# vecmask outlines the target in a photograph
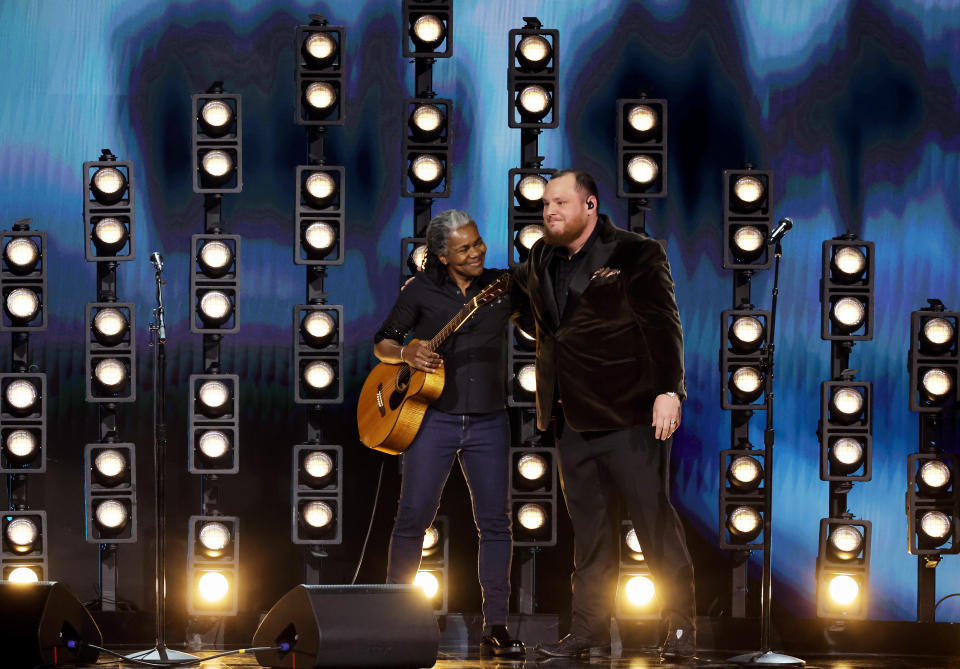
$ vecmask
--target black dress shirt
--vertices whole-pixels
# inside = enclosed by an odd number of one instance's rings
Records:
[[[445,382],[443,392],[431,407],[447,413],[476,414],[493,412],[505,407],[506,383],[506,330],[511,311],[509,296],[503,296],[497,300],[478,309],[437,351],[443,359]],[[459,311],[464,305],[504,271],[486,268],[482,275],[473,281],[464,295],[452,279],[442,276],[439,280],[421,271],[401,292],[391,312],[375,336],[376,343],[388,338],[403,344],[408,336],[425,341],[432,339]]]
[[[589,251],[597,237],[599,226],[595,226],[593,231],[584,244],[572,257],[568,257],[567,247],[558,247],[554,253],[550,269],[554,287],[554,294],[557,304],[559,317],[563,318],[571,281],[577,268]]]

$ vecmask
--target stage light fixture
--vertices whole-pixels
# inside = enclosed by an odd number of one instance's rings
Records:
[[[616,600],[615,614],[618,619],[650,619],[658,617],[658,603],[656,599],[656,587],[645,561],[635,530],[629,520],[623,520],[620,525],[619,560],[619,573]]]
[[[726,410],[753,410],[766,408],[766,399],[756,402],[763,396],[765,381],[764,367],[766,332],[770,315],[768,311],[755,310],[746,305],[742,308],[723,311],[721,315],[721,349],[720,361],[721,377],[724,384],[721,394],[722,408]]]
[[[414,584],[419,586],[428,588],[429,592],[425,591],[425,595],[430,599],[435,613],[441,615],[447,612],[447,597],[449,573],[448,564],[448,546],[449,540],[448,529],[449,525],[445,516],[438,516],[430,527],[425,531],[421,554],[421,563]]]
[[[514,324],[514,335],[511,339],[511,344],[508,350],[507,373],[511,375],[510,384],[512,391],[507,397],[507,404],[511,407],[524,407],[531,408],[536,406],[536,374],[534,358],[534,350],[530,345],[529,340],[519,334],[519,329]]]
[[[17,288],[5,293],[5,299],[4,303],[6,314],[15,325],[27,325],[39,315],[41,305],[40,298],[36,291],[26,288]]]
[[[94,403],[127,403],[136,401],[136,349],[135,334],[129,325],[135,321],[135,305],[131,303],[109,302],[87,303],[85,310],[85,317],[89,327],[84,352],[87,375],[85,400]]]
[[[88,443],[84,449],[84,489],[86,513],[85,528],[85,540],[89,543],[133,543],[138,540],[137,529],[136,454],[134,445],[130,443]]]
[[[919,347],[922,353],[935,355],[949,351],[951,343],[955,343],[956,339],[955,323],[945,318],[933,317],[925,320],[921,328],[919,338]]]
[[[453,4],[452,0],[404,0],[402,6],[403,16],[407,29],[407,35],[403,47],[403,58],[446,58],[452,56],[452,38]]]
[[[239,235],[211,234],[191,235],[192,256],[196,261],[191,275],[190,288],[194,301],[194,316],[191,320],[191,332],[202,334],[221,334],[237,332],[239,328],[239,261],[241,242]]]
[[[3,259],[8,270],[15,275],[23,275],[32,272],[40,262],[41,254],[36,242],[28,237],[13,237],[4,243],[3,250]]]
[[[415,103],[408,124],[412,137],[418,141],[425,142],[430,142],[441,137],[446,128],[446,119],[441,107],[431,101],[430,103],[420,102]]]
[[[522,390],[528,393],[535,393],[536,389],[536,374],[534,365],[530,364],[526,364],[519,368],[516,374],[517,383]]]
[[[338,334],[338,322],[335,317],[330,311],[321,309],[304,310],[300,324],[300,333],[304,341],[309,343],[312,347],[321,348],[330,344]],[[338,316],[338,312],[333,312]]]
[[[122,502],[112,499],[106,499],[95,502],[94,510],[94,518],[101,532],[101,538],[112,538],[112,535],[122,531],[126,525],[129,519],[129,512],[126,506]]]
[[[853,380],[852,374],[844,374],[842,381],[829,381],[821,384],[821,410],[818,431],[820,443],[820,479],[828,481],[867,481],[872,479],[872,383]]]
[[[635,199],[658,198],[666,196],[667,138],[667,100],[639,98],[635,99],[621,99],[617,101],[617,116],[618,196]]]
[[[554,545],[556,540],[556,520],[553,513],[557,500],[557,476],[554,462],[555,452],[549,448],[525,446],[510,448],[510,501],[514,522],[514,546],[539,546]]]
[[[829,618],[866,619],[872,525],[869,521],[847,518],[825,518],[820,520],[819,545],[817,563],[817,616]]]
[[[200,247],[197,256],[197,263],[203,274],[212,278],[220,278],[228,274],[233,265],[234,255],[233,250],[229,244],[222,240],[209,238],[204,242],[200,243]]]
[[[343,27],[329,26],[325,18],[313,13],[311,25],[297,27],[295,36],[299,57],[296,73],[296,86],[295,121],[298,125],[315,126],[343,125],[345,118],[342,96],[344,81],[344,65],[343,61],[345,32]]]
[[[92,323],[92,331],[97,341],[105,346],[113,346],[123,341],[129,330],[129,322],[124,314],[118,309],[111,307],[107,307],[97,310]]]
[[[873,269],[874,243],[859,240],[850,233],[822,243],[821,312],[821,338],[832,341],[847,341],[870,340],[873,336],[874,273]]]
[[[759,509],[752,506],[744,505],[740,505],[730,510],[727,517],[727,526],[730,533],[734,540],[745,544],[757,538],[760,534],[762,530],[762,515]]]
[[[734,458],[727,469],[727,479],[732,487],[738,490],[749,491],[757,489],[763,480],[763,470],[758,460],[754,457],[747,455],[741,455]]]
[[[41,510],[5,511],[0,517],[0,566],[3,580],[15,580],[22,583],[33,582],[43,579],[47,573],[47,527],[46,512]]]
[[[304,265],[338,265],[343,263],[344,255],[343,240],[345,201],[345,172],[343,167],[325,166],[298,166],[296,172],[296,224],[294,228],[294,263]]]
[[[727,449],[720,453],[720,472],[718,530],[719,545],[724,550],[763,550],[763,541],[756,541],[762,531],[762,512],[767,492],[764,482],[765,452],[759,449],[753,450],[748,443],[746,448]]]
[[[239,518],[231,516],[190,516],[188,524],[187,585],[187,614],[192,615],[217,616],[235,616],[238,610],[239,538]]]
[[[439,581],[433,572],[419,570],[414,578],[414,585],[422,589],[425,596],[429,599],[433,599],[439,591],[440,587]]]
[[[200,433],[197,447],[201,455],[208,461],[214,461],[219,459],[227,453],[231,446],[230,440],[228,436],[225,432],[218,430],[205,431]]]
[[[555,533],[555,519],[553,515],[554,504],[553,499],[545,494],[535,500],[526,501],[514,492],[512,499],[514,530],[514,546],[535,546],[554,545],[556,540]]]
[[[0,374],[0,441],[0,474],[42,473],[46,471],[46,374]]]
[[[916,555],[960,554],[960,491],[954,479],[954,474],[960,465],[960,457],[950,453],[925,452],[909,455],[908,460],[908,481],[907,502],[909,553]]]
[[[3,429],[2,434],[2,448],[0,448],[0,474],[32,472],[40,473],[45,470],[45,466],[40,439],[39,431],[34,429]]]
[[[127,471],[128,467],[126,459],[122,453],[116,449],[105,449],[94,456],[94,467],[95,475],[99,481],[105,485],[111,486],[122,480],[123,476]]]
[[[528,503],[520,507],[517,514],[517,519],[520,524],[525,530],[536,531],[544,527],[547,520],[547,513],[541,505],[533,503]]]
[[[193,115],[192,144],[194,160],[193,191],[197,193],[233,193],[242,191],[242,124],[241,95],[223,93],[222,82],[213,83],[206,93],[193,95],[191,99]]]
[[[510,94],[508,114],[509,127],[534,129],[555,128],[559,126],[558,101],[558,48],[559,34],[557,30],[543,29],[539,20],[533,17],[524,17],[526,24],[524,28],[509,30],[508,43],[509,52],[508,87]]]
[[[333,445],[301,444],[294,447],[293,455],[291,519],[291,541],[296,544],[340,544],[342,535],[342,492],[343,488],[342,447]]]
[[[634,561],[644,561],[645,559],[635,530],[629,521],[624,521],[624,526],[628,528],[624,536],[624,542],[628,550],[627,557]]]
[[[449,122],[452,111],[452,100],[443,98],[422,97],[406,99],[405,104],[405,114],[408,120],[402,144],[402,154],[408,166],[406,174],[402,177],[401,194],[405,197],[449,197],[450,183],[448,172],[452,147]]]
[[[767,245],[767,239],[771,231],[773,210],[771,198],[774,174],[770,171],[747,169],[743,170],[727,170],[723,172],[723,230],[724,242],[723,268],[737,270],[757,270],[770,269],[772,258]]]
[[[210,137],[216,138],[224,136],[231,131],[231,127],[234,116],[233,108],[223,100],[219,99],[213,99],[206,102],[201,108],[198,120],[205,134]]]
[[[84,222],[87,240],[85,253],[87,261],[127,261],[135,259],[134,198],[135,184],[133,164],[128,161],[118,161],[109,149],[104,149],[98,161],[83,162],[84,182]]]
[[[946,311],[940,300],[930,299],[930,307],[912,312],[910,329],[911,341],[908,357],[910,376],[910,410],[923,413],[934,413],[943,411],[945,407],[955,405],[960,399],[957,383],[960,372],[960,353],[958,349],[958,324],[960,313]]]
[[[191,408],[188,429],[187,452],[188,472],[196,474],[230,474],[239,472],[239,418],[237,409],[240,405],[238,376],[223,374],[203,374],[189,376],[189,404]]]
[[[328,404],[342,401],[343,385],[340,373],[343,363],[342,328],[342,305],[295,305],[293,309],[294,363],[292,369],[294,374],[295,402],[303,404]]]
[[[508,177],[509,188],[512,195],[510,207],[508,211],[508,231],[511,236],[509,241],[511,250],[509,261],[511,267],[526,261],[532,247],[543,235],[542,200],[548,178],[553,174],[554,170],[534,168],[510,169]]]

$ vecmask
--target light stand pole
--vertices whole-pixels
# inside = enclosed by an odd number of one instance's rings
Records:
[[[127,659],[153,662],[162,667],[168,662],[178,665],[186,660],[201,660],[196,656],[167,648],[165,642],[165,598],[166,592],[165,569],[165,525],[166,521],[165,504],[166,429],[165,414],[165,348],[166,336],[162,295],[162,279],[163,258],[157,251],[150,255],[155,271],[157,307],[153,311],[155,320],[149,326],[151,342],[155,341],[154,356],[154,465],[156,481],[154,515],[156,531],[155,576],[156,645],[151,649],[127,655]]]
[[[769,322],[769,337],[765,362],[766,370],[765,389],[766,411],[766,424],[764,432],[765,461],[764,472],[764,485],[767,492],[764,496],[763,563],[761,601],[761,649],[727,659],[730,663],[746,666],[805,666],[805,662],[798,658],[771,651],[770,646],[772,575],[772,498],[774,429],[773,424],[774,395],[773,391],[775,338],[775,326],[778,298],[779,269],[782,252],[780,241],[775,242],[774,280],[772,292],[772,301]]]

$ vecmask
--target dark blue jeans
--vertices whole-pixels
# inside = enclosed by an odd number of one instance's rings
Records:
[[[454,462],[458,458],[471,495],[475,523],[479,533],[478,574],[483,596],[484,625],[502,625],[507,621],[512,551],[511,523],[508,503],[509,431],[506,411],[475,415],[448,414],[428,408],[417,437],[402,457],[402,488],[390,544],[387,583],[412,583],[420,564],[424,534],[435,518],[444,486]]]

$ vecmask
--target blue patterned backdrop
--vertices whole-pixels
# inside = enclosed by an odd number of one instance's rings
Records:
[[[909,313],[934,296],[960,309],[960,288],[955,269],[960,241],[960,2],[925,0],[684,1],[680,0],[457,0],[454,13],[454,57],[434,66],[434,90],[455,101],[451,197],[433,208],[465,208],[479,221],[493,266],[507,263],[507,171],[519,164],[519,131],[507,128],[507,31],[534,15],[561,35],[560,129],[543,132],[539,146],[548,166],[580,166],[596,174],[602,209],[623,223],[627,205],[615,197],[615,100],[645,92],[670,102],[669,198],[655,203],[647,229],[668,242],[685,334],[689,398],[675,448],[675,499],[693,537],[702,589],[722,594],[715,565],[718,452],[729,445],[729,416],[719,409],[719,311],[732,306],[731,277],[721,269],[721,171],[750,163],[776,172],[775,216],[791,216],[797,224],[785,241],[778,334],[775,597],[805,617],[813,614],[818,519],[826,515],[828,486],[818,478],[819,385],[829,374],[829,343],[819,340],[820,242],[849,230],[877,244],[875,340],[856,345],[850,364],[875,385],[873,481],[854,487],[849,510],[874,523],[870,618],[907,620],[915,618],[915,558],[908,555],[904,500],[907,455],[917,447],[917,416],[908,412],[907,359]],[[300,556],[288,542],[289,446],[304,439],[304,413],[292,404],[290,308],[305,298],[304,269],[292,264],[293,166],[306,163],[305,133],[293,123],[294,27],[319,11],[347,29],[346,125],[329,131],[327,162],[347,167],[347,263],[330,271],[326,287],[346,313],[347,402],[330,413],[331,429],[348,451],[347,544],[330,552],[333,577],[349,579],[370,508],[380,456],[366,452],[356,442],[351,405],[371,362],[371,336],[393,301],[400,269],[399,238],[412,234],[412,201],[400,197],[401,99],[413,92],[413,67],[401,58],[401,1],[299,2],[285,1],[11,0],[0,4],[0,226],[30,216],[50,240],[49,330],[31,339],[34,363],[51,377],[51,472],[31,480],[31,504],[51,512],[51,572],[87,599],[95,595],[96,549],[83,541],[81,447],[97,438],[96,409],[83,403],[83,303],[95,300],[95,268],[83,260],[82,165],[105,147],[136,165],[138,260],[120,267],[119,297],[137,303],[142,341],[154,295],[148,251],[161,250],[168,263],[172,528],[185,528],[186,515],[200,512],[199,483],[185,474],[186,377],[202,366],[200,337],[189,334],[189,235],[202,232],[202,198],[191,191],[190,96],[217,80],[244,98],[244,191],[223,201],[229,231],[243,236],[242,330],[224,341],[224,369],[242,377],[244,439],[240,475],[223,479],[224,510],[244,517],[242,609],[264,609],[300,577],[288,576]],[[152,578],[149,539],[150,348],[140,348],[141,402],[125,412],[121,435],[140,447],[143,543],[123,549],[121,595],[145,606]],[[938,569],[938,597],[960,588],[960,558],[948,555]],[[361,580],[382,579],[383,538],[373,543]],[[555,548],[555,590],[565,590],[569,542]],[[768,306],[771,272],[754,279],[754,302]],[[940,606],[938,620],[960,621],[960,598]],[[376,532],[389,532],[389,483]],[[956,451],[956,420],[948,423],[945,447]],[[173,537],[172,552],[182,565],[182,537]],[[173,568],[171,598],[183,590]]]

